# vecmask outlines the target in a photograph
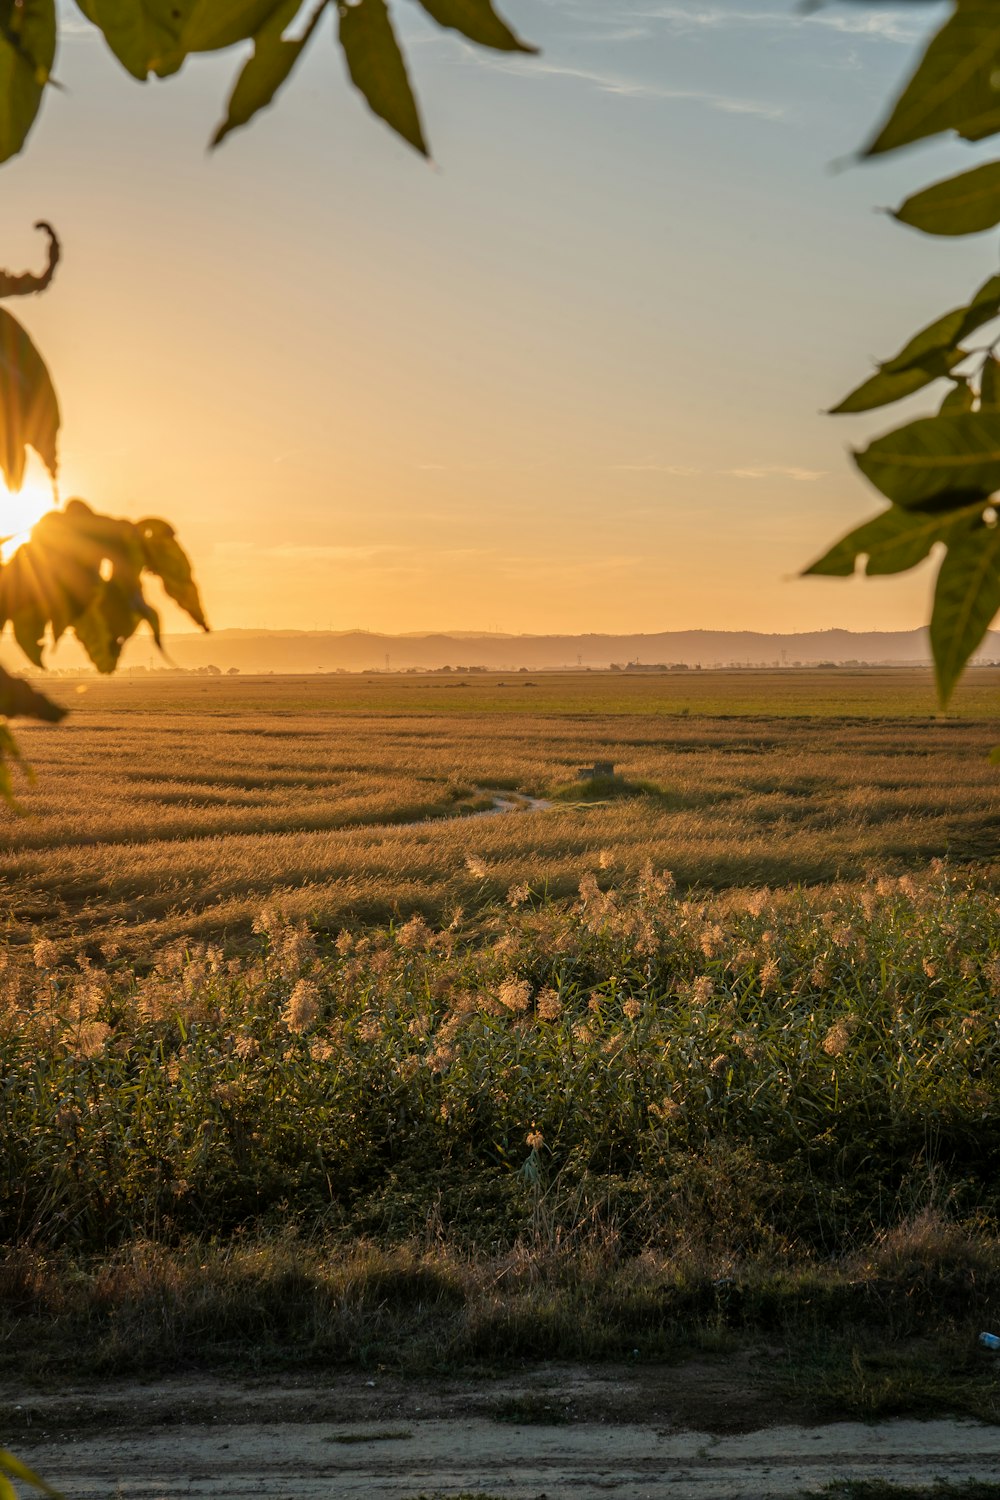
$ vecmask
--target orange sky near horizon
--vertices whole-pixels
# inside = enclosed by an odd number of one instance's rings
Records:
[[[437,165],[429,169],[368,114],[343,79],[340,58],[326,37],[273,109],[210,156],[204,151],[237,64],[233,55],[194,61],[179,77],[143,88],[123,76],[79,19],[65,39],[58,70],[65,91],[50,98],[24,157],[6,166],[1,261],[17,268],[40,260],[31,222],[49,217],[64,238],[65,258],[50,293],[18,307],[54,371],[64,413],[62,491],[116,514],[168,516],[194,559],[210,620],[218,627],[545,632],[914,627],[926,618],[931,574],[872,581],[797,580],[795,573],[842,532],[879,508],[878,497],[852,472],[846,449],[893,420],[838,422],[820,413],[919,324],[962,298],[988,273],[990,254],[977,239],[941,251],[871,212],[950,166],[956,148],[941,145],[875,169],[826,170],[853,149],[906,69],[935,9],[884,11],[868,30],[851,6],[803,19],[788,1],[608,6],[589,0],[510,0],[506,13],[545,50],[540,60],[488,57],[422,22],[412,6],[401,15]]]

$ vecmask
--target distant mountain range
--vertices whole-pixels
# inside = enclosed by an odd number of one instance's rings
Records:
[[[361,631],[333,632],[230,630],[168,637],[164,643],[171,663],[188,670],[213,665],[225,672],[234,667],[243,673],[310,673],[326,671],[398,671],[465,666],[512,672],[522,666],[532,671],[608,667],[614,664],[683,664],[689,667],[815,665],[824,662],[917,665],[929,662],[927,635],[923,629],[899,632],[859,632],[834,629],[788,634],[705,630],[671,631],[648,634],[521,635],[456,633],[388,635]],[[127,647],[123,667],[158,667],[165,664],[147,636]],[[67,638],[51,661],[55,668],[75,668],[85,661],[76,642]],[[989,633],[976,659],[1000,661],[1000,632]],[[16,665],[19,652],[6,640],[0,658],[8,666]]]

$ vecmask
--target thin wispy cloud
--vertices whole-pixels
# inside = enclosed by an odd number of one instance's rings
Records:
[[[341,545],[280,543],[263,546],[250,542],[229,541],[215,543],[215,554],[223,556],[245,557],[249,555],[287,561],[363,562],[398,552],[400,548],[381,545]]]
[[[688,478],[697,477],[733,478],[743,480],[779,479],[799,483],[810,483],[826,477],[828,471],[805,468],[800,466],[775,464],[737,467],[722,469],[703,469],[695,467],[651,462],[635,462],[605,466],[611,472],[653,473],[667,476]]]
[[[602,92],[623,97],[664,101],[690,102],[722,113],[753,116],[776,122],[784,118],[785,108],[774,103],[704,90],[674,88],[620,74],[550,61],[532,59],[528,64],[516,58],[490,58],[479,59],[487,66],[498,67],[526,78],[562,77],[588,85]]]
[[[277,559],[298,561],[303,560],[314,560],[336,562],[362,562],[385,556],[400,550],[396,548],[374,545],[347,546],[343,545],[301,544],[282,543],[265,549],[267,555]]]
[[[498,576],[521,582],[535,580],[550,586],[563,583],[577,584],[581,578],[597,580],[627,574],[647,560],[642,556],[635,554],[614,554],[598,558],[571,557],[563,561],[539,556],[508,554],[497,559],[496,568]]]
[[[655,473],[679,477],[692,477],[704,472],[697,468],[688,466],[641,462],[637,463],[625,463],[606,466],[611,472]]]
[[[584,0],[545,0],[550,8],[572,18],[582,28],[569,39],[579,48],[620,46],[627,52],[631,44],[648,42],[658,32],[674,36],[740,31],[807,32],[828,31],[860,44],[866,40],[904,44],[914,43],[927,28],[900,10],[842,13],[826,9],[804,12],[789,0],[787,8],[742,9],[721,4],[669,3],[623,3],[611,13]],[[779,122],[787,116],[787,108],[773,100],[763,100],[724,90],[676,87],[634,73],[629,69],[604,66],[605,52],[598,67],[579,60],[561,60],[551,55],[526,59],[517,55],[487,54],[459,42],[462,59],[531,79],[563,78],[621,98],[693,104],[720,113]]]
[[[649,25],[629,25],[578,33],[574,35],[573,41],[585,45],[593,43],[604,45],[617,43],[621,44],[648,39],[653,34]]]
[[[920,27],[900,12],[886,12],[854,15],[820,11],[803,14],[792,9],[748,11],[723,8],[666,5],[632,11],[636,19],[656,20],[681,30],[714,30],[747,27],[761,27],[797,30],[818,27],[848,35],[902,43],[914,41],[920,34]]]
[[[419,472],[476,472],[494,469],[501,466],[510,467],[512,465],[502,465],[496,460],[481,460],[476,462],[454,462],[432,461],[416,462],[411,466]],[[515,467],[524,468],[524,464]]]
[[[856,16],[819,14],[803,17],[803,24],[821,26],[854,37],[868,37],[878,40],[909,44],[917,40],[922,33],[920,28],[899,15],[860,15]]]
[[[748,28],[762,28],[792,30],[824,29],[853,37],[904,44],[917,40],[925,28],[910,15],[898,9],[847,14],[825,9],[804,13],[789,1],[787,9],[774,8],[745,10],[730,6],[675,3],[623,5],[615,11],[615,24],[624,34],[633,26],[643,29],[651,23],[659,24],[676,33],[690,33]],[[573,0],[551,0],[556,8],[590,25],[601,19],[589,5]]]
[[[741,479],[754,480],[773,478],[779,478],[797,482],[813,482],[824,477],[827,472],[802,468],[796,466],[771,465],[760,467],[736,468],[718,471],[720,475]]]

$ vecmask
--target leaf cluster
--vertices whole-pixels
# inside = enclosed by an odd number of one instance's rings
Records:
[[[189,560],[168,523],[155,517],[133,522],[96,513],[83,500],[73,498],[63,510],[49,512],[37,523],[30,537],[0,569],[0,633],[9,625],[21,650],[36,666],[42,666],[44,649],[71,629],[100,673],[114,672],[125,644],[144,621],[149,626],[157,645],[161,644],[159,615],[144,596],[143,579],[149,573],[159,579],[165,592],[203,629],[208,628]],[[10,761],[24,762],[4,719],[23,717],[54,723],[64,718],[67,711],[22,680],[0,668],[0,798],[12,805]]]
[[[136,523],[95,513],[84,501],[75,498],[61,511],[51,511],[38,522],[30,538],[0,571],[0,630],[10,623],[19,646],[38,667],[49,635],[54,643],[71,628],[96,667],[102,674],[115,671],[123,646],[144,620],[160,644],[159,617],[143,596],[142,575],[147,572],[158,576],[168,594],[203,628],[207,626],[189,562],[168,523],[153,518]]]
[[[930,322],[833,409],[836,413],[866,412],[894,403],[944,378],[952,383],[934,415],[911,422],[879,438],[854,455],[858,469],[892,505],[847,535],[807,570],[808,574],[851,575],[862,557],[868,576],[904,572],[924,561],[936,546],[945,550],[936,581],[930,635],[940,699],[946,704],[967,662],[982,641],[1000,606],[1000,529],[992,500],[1000,489],[1000,366],[992,342],[978,348],[968,340],[1000,318],[1000,277],[992,276],[964,303]],[[975,142],[1000,133],[1000,7],[991,0],[952,0],[950,15],[929,42],[915,70],[862,154],[871,158],[948,132]],[[893,214],[898,221],[929,235],[956,236],[985,231],[1000,224],[1000,161],[984,164],[911,195]]]
[[[41,667],[44,647],[72,629],[100,673],[114,672],[125,643],[145,621],[160,644],[159,616],[143,595],[143,575],[158,576],[167,594],[203,629],[207,624],[189,562],[168,522],[151,518],[136,523],[99,514],[80,499],[42,517],[29,538],[0,568],[0,634],[10,623],[15,639],[29,660]],[[55,484],[58,467],[59,404],[47,366],[24,327],[6,308],[0,307],[0,470],[9,489],[16,492],[23,482],[30,450],[37,452]],[[12,804],[11,762],[24,762],[5,720],[19,716],[57,723],[66,711],[14,675],[0,668],[0,798]],[[44,290],[50,283],[60,256],[59,242],[50,225],[41,224],[49,239],[48,265],[40,275],[0,272],[0,296],[22,296]]]
[[[237,74],[224,115],[211,140],[214,146],[275,100],[328,15],[350,79],[375,114],[424,155],[428,150],[421,116],[387,0],[75,0],[84,20],[98,31],[121,66],[137,81],[176,74],[191,56],[243,45],[251,49]],[[52,84],[61,16],[56,0],[0,0],[0,163],[20,151],[38,115],[46,87]],[[414,0],[429,19],[481,46],[502,51],[533,51],[498,14],[491,0]]]

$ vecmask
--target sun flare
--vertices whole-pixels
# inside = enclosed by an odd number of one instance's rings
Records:
[[[17,494],[0,489],[0,557],[5,562],[29,537],[32,529],[41,517],[57,505],[51,488],[44,484],[28,482]]]

